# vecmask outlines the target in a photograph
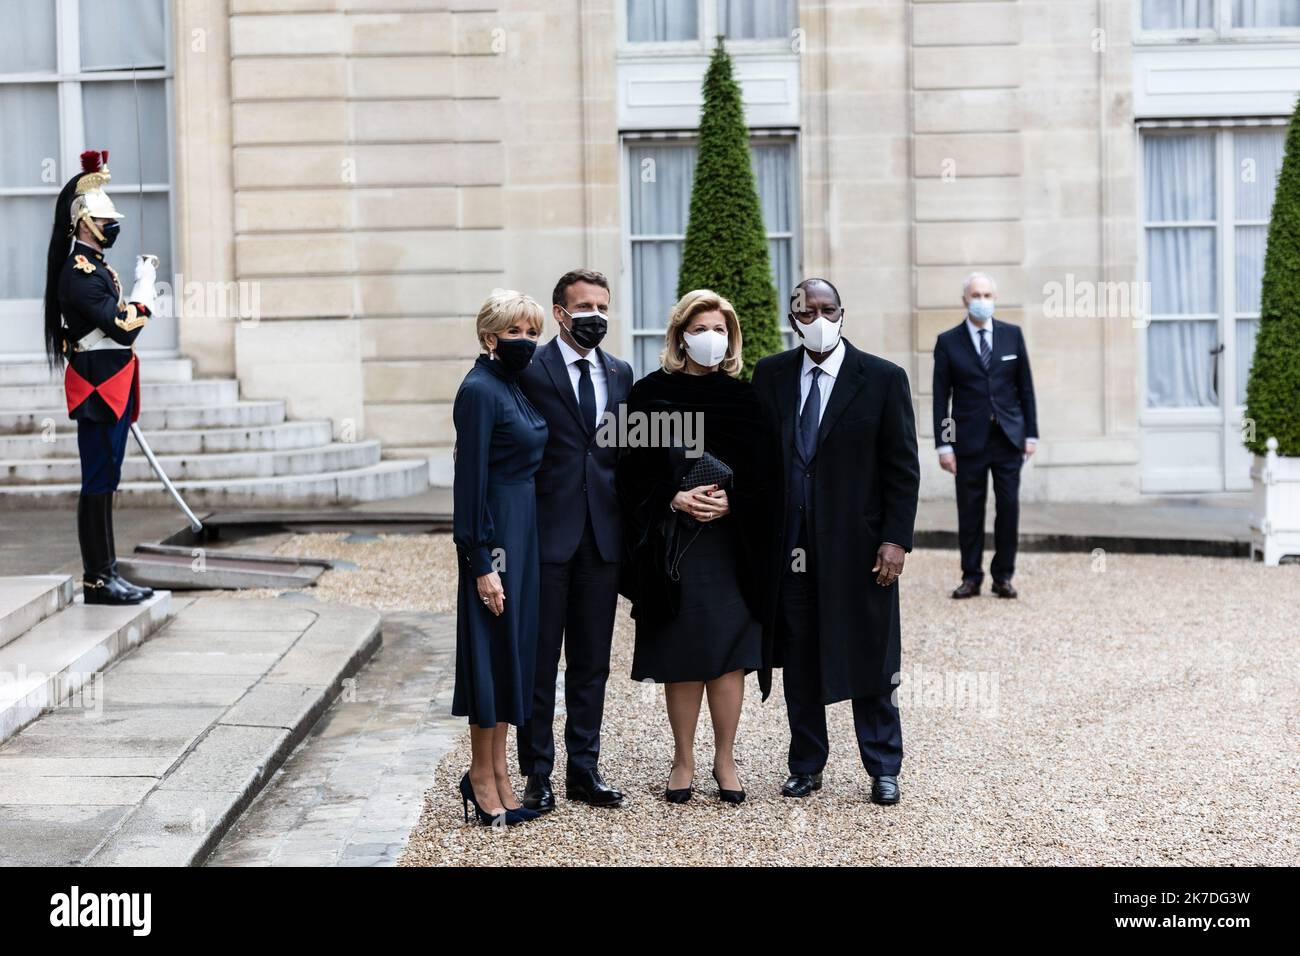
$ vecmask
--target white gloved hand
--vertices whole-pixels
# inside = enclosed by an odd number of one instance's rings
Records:
[[[152,313],[155,304],[157,276],[156,271],[159,260],[157,256],[145,254],[138,256],[135,268],[135,282],[127,301],[145,305]]]

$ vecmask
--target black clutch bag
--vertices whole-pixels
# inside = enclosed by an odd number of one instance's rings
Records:
[[[680,490],[688,490],[704,485],[716,484],[719,488],[726,489],[730,488],[733,477],[733,471],[728,465],[708,452],[704,452],[701,456],[688,470],[680,481]]]

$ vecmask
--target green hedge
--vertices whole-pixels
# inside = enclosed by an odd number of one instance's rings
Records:
[[[744,116],[740,87],[733,77],[732,64],[720,36],[703,84],[703,105],[699,133],[699,148],[677,295],[699,288],[711,289],[728,299],[736,309],[744,339],[744,377],[748,378],[759,358],[782,349],[777,316],[777,294],[772,281],[766,235],[749,149],[749,135]]]
[[[1246,446],[1257,454],[1264,455],[1267,438],[1277,437],[1280,455],[1300,457],[1300,101],[1287,133],[1285,152],[1270,221],[1263,275],[1260,326],[1246,392],[1246,418],[1254,424],[1253,436],[1246,430]]]

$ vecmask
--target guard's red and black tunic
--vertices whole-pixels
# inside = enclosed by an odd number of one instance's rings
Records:
[[[65,374],[65,390],[70,419],[110,423],[121,419],[133,394],[132,423],[139,417],[139,365],[133,346],[149,314],[145,306],[124,301],[120,279],[98,250],[78,241],[74,245],[62,268],[58,283],[58,302],[64,320],[65,354],[69,362]]]

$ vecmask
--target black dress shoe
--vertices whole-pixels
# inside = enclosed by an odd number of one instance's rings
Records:
[[[783,785],[781,791],[783,796],[797,798],[803,798],[822,788],[822,776],[820,772],[815,774],[802,774],[794,773],[789,776]]]
[[[593,770],[569,771],[566,777],[566,798],[586,803],[594,807],[617,807],[621,805],[624,795],[604,782],[597,771]]]
[[[734,804],[739,804],[745,801],[746,794],[743,789],[737,790],[731,790],[723,788],[715,768],[712,772],[714,779],[718,786],[719,797],[721,801]]]
[[[1001,582],[995,581],[992,586],[992,591],[997,597],[1011,599],[1017,598],[1017,592],[1009,580]]]
[[[871,798],[872,802],[884,805],[891,805],[899,802],[900,796],[896,776],[881,776],[873,779]]]
[[[952,591],[951,597],[955,599],[962,599],[974,597],[980,595],[981,581],[974,579],[964,579],[959,586]]]
[[[83,604],[88,605],[109,605],[114,606],[141,604],[146,599],[139,591],[126,587],[118,578],[102,576],[92,580],[83,580]]]
[[[555,807],[555,798],[549,776],[544,774],[529,774],[526,780],[526,787],[521,802],[525,808],[541,813],[551,812]]]

